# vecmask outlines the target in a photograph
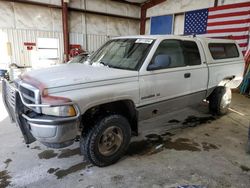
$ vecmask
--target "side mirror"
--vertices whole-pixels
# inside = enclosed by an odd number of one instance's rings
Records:
[[[155,70],[167,68],[170,66],[171,62],[171,60],[170,56],[165,54],[160,54],[162,55],[158,55],[154,58],[153,63],[149,64],[148,68],[146,69],[149,70]]]

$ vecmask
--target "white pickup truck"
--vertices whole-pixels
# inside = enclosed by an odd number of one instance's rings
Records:
[[[120,37],[110,40],[94,53],[85,59],[80,57],[66,64],[45,69],[36,70],[26,73],[12,83],[3,82],[3,99],[12,121],[20,127],[27,145],[37,140],[49,147],[58,148],[65,147],[72,144],[77,135],[81,135],[80,147],[86,159],[98,166],[105,166],[115,163],[126,152],[132,135],[138,135],[138,121],[150,118],[200,102],[205,99],[209,102],[210,111],[215,114],[222,115],[226,113],[231,100],[231,89],[238,87],[242,80],[244,68],[244,61],[238,45],[233,40],[214,39],[195,37],[173,36],[138,36]]]

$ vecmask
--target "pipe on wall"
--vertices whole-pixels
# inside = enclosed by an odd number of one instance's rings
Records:
[[[68,6],[69,0],[61,0],[62,6],[62,18],[63,32],[64,48],[64,62],[67,62],[69,59],[69,36],[68,19]]]

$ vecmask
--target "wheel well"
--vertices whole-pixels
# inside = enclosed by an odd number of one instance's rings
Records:
[[[90,127],[92,127],[95,122],[102,117],[109,114],[114,114],[114,113],[122,115],[127,118],[130,124],[133,135],[138,135],[138,113],[132,100],[122,100],[121,101],[117,101],[98,105],[87,110],[82,116],[82,123],[83,133],[87,131]]]

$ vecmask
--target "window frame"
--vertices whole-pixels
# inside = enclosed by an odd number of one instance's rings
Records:
[[[220,42],[211,42],[209,43],[208,44],[208,49],[212,58],[212,59],[216,61],[217,60],[226,60],[235,58],[239,58],[240,57],[240,53],[238,48],[236,44],[234,43],[230,43],[222,42],[224,43]],[[212,53],[210,48],[212,44],[213,45],[215,44],[222,45],[230,45],[230,44],[235,47],[235,48],[237,52],[237,56],[231,57],[225,57],[219,58],[215,58]],[[224,46],[222,47],[224,47],[224,51],[226,51]],[[219,45],[218,47],[220,47]],[[226,56],[226,53],[225,54]]]
[[[150,59],[149,63],[146,68],[147,71],[151,71],[166,70],[177,68],[191,67],[196,66],[201,66],[203,64],[202,61],[202,54],[201,54],[199,46],[196,41],[192,40],[186,40],[178,39],[174,39],[168,38],[170,39],[165,39],[161,40],[155,50],[153,55],[152,56],[151,61]],[[180,41],[181,43],[180,47],[181,46],[184,59],[185,66],[184,64],[184,66],[180,66],[165,68],[161,68],[153,70],[148,70],[149,65],[152,63],[155,57],[155,55],[158,49],[162,42],[167,41],[171,40]],[[200,64],[194,65],[188,65],[187,66],[184,52],[185,48],[183,47],[183,43],[184,41],[187,42],[191,42],[195,43],[196,46],[200,56]]]

